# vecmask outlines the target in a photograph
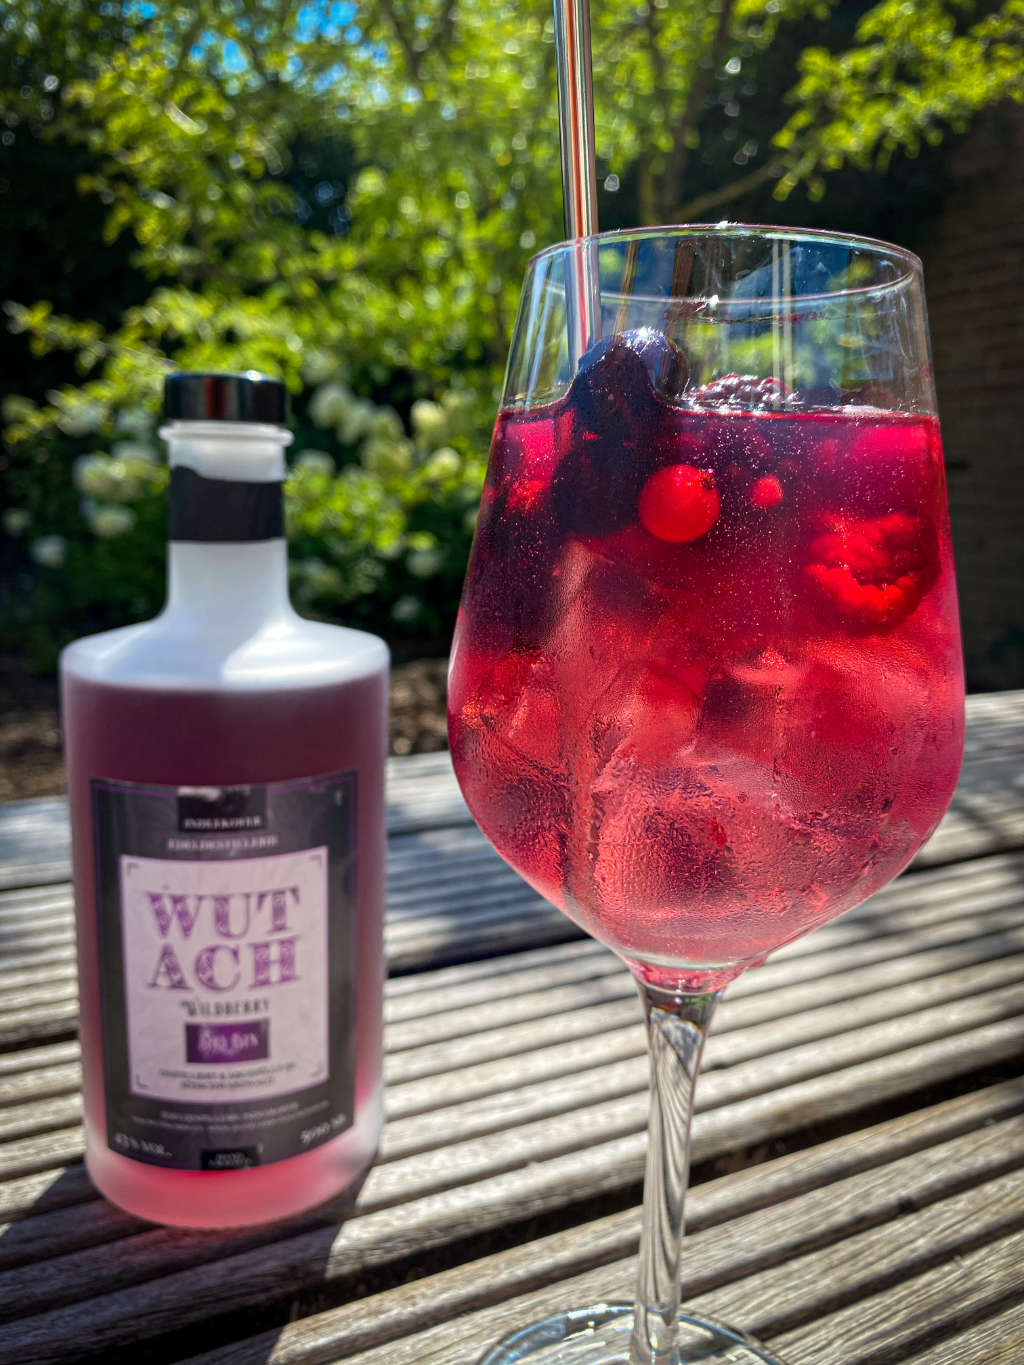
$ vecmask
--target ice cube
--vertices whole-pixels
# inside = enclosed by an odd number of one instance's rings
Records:
[[[807,665],[800,659],[788,657],[771,646],[739,656],[714,670],[705,688],[699,721],[696,748],[699,757],[713,763],[736,753],[743,754],[771,773],[786,742],[790,721]]]

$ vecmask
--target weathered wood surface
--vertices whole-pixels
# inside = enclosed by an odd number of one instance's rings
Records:
[[[1018,692],[970,697],[967,702],[968,738],[963,774],[953,805],[939,832],[919,856],[919,865],[930,865],[1021,846],[1024,841],[1024,774],[1020,760],[1024,752],[1024,697]],[[448,847],[463,853],[482,842],[473,830],[468,841],[423,839],[423,835],[472,825],[454,779],[447,754],[439,753],[390,760],[388,778],[390,836],[415,835],[414,843],[437,853]],[[0,887],[38,886],[66,882],[70,875],[67,811],[63,797],[0,804]],[[418,850],[409,846],[405,862],[416,869]],[[453,871],[453,878],[466,888],[465,875]]]
[[[277,1226],[216,1235],[151,1228],[94,1195],[82,1167],[71,900],[53,836],[62,816],[50,803],[35,827],[25,805],[0,827],[15,849],[0,902],[0,1365],[79,1361],[286,1365],[345,1360],[358,1365],[469,1365],[495,1336],[558,1307],[631,1294],[646,1116],[646,1072],[637,1001],[622,965],[543,904],[485,846],[462,809],[442,755],[394,765],[387,1013],[388,1122],[378,1160],[350,1212],[333,1205]],[[971,700],[971,756],[959,804],[916,869],[852,914],[788,948],[732,986],[716,1021],[699,1092],[693,1151],[699,1170],[738,1168],[696,1186],[689,1205],[691,1301],[768,1339],[792,1365],[1017,1365],[1024,1360],[1024,876],[1023,766],[1024,694]],[[596,1199],[610,1199],[622,1211],[594,1220]]]
[[[75,1065],[65,1043],[33,1048],[31,1070],[0,1073],[0,1216],[8,1223],[0,1237],[0,1360],[24,1362],[94,1355],[220,1319],[228,1302],[236,1315],[326,1288],[343,1293],[352,1280],[522,1220],[634,1188],[641,1175],[647,1099],[638,1010],[621,969],[596,945],[578,942],[397,979],[389,993],[389,1122],[379,1163],[361,1191],[357,1212],[342,1225],[327,1212],[278,1227],[225,1235],[189,1234],[147,1228],[93,1197],[81,1171]],[[1007,856],[972,863],[979,890],[974,896],[964,866],[930,870],[896,884],[862,911],[803,941],[742,982],[724,1004],[709,1049],[695,1133],[697,1162],[743,1149],[1019,1058],[1024,1048],[1024,864]],[[969,1121],[969,1148],[1006,1110],[1024,1106],[1024,1089],[1011,1084]],[[917,1142],[936,1141],[944,1126],[910,1115]],[[850,1160],[862,1161],[864,1134],[856,1134]]]
[[[1002,1247],[991,1265],[982,1258],[984,1283],[952,1285],[946,1273],[945,1297],[933,1290],[926,1332],[919,1318],[891,1306],[919,1293],[931,1265],[973,1251],[981,1225],[1018,1255],[1023,1246],[1019,1200],[1024,1115],[993,1119],[992,1106],[1024,1102],[1020,1086],[989,1091],[861,1132],[694,1188],[689,1203],[687,1302],[777,1341],[793,1365],[824,1361],[899,1360],[889,1349],[871,1355],[853,1344],[857,1335],[891,1343],[898,1332],[910,1343],[958,1326],[971,1300],[1006,1304],[1014,1286],[994,1273],[1010,1261]],[[367,1365],[471,1360],[505,1332],[560,1308],[631,1297],[639,1211],[633,1209],[428,1277],[410,1292],[403,1286],[189,1359],[188,1365],[308,1365],[345,1358]],[[833,1307],[853,1319],[841,1334],[831,1321]],[[864,1299],[877,1299],[865,1324],[855,1309]]]

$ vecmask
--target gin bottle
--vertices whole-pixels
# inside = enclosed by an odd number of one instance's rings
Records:
[[[280,382],[251,374],[175,374],[165,381],[165,412],[171,474],[167,603],[155,620],[78,640],[61,657],[62,698],[73,844],[87,1168],[97,1188],[118,1206],[152,1221],[195,1227],[227,1227],[284,1217],[335,1196],[358,1181],[375,1151],[381,1120],[381,1031],[387,649],[374,635],[303,620],[289,603],[282,505],[288,399]]]

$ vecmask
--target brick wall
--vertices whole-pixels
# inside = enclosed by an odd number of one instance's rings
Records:
[[[951,154],[953,191],[921,243],[933,345],[935,372],[945,446],[969,689],[1024,686],[1024,108],[1014,105],[985,118]]]

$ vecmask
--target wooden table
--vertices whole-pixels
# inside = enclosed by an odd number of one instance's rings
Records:
[[[0,1362],[186,1362],[190,1365],[300,1365],[345,1360],[361,1365],[468,1365],[500,1334],[557,1308],[631,1296],[646,1113],[646,1077],[638,1006],[626,970],[541,901],[491,852],[470,822],[443,754],[394,761],[391,768],[388,1036],[389,1121],[378,1160],[349,1215],[331,1206],[289,1223],[227,1234],[186,1233],[144,1225],[94,1195],[81,1164],[74,962],[65,805],[52,799],[0,807],[0,1307]],[[791,947],[733,986],[718,1015],[698,1096],[686,1300],[766,1339],[793,1365],[1020,1365],[1024,1347],[1024,693],[972,698],[965,772],[952,811],[911,872],[859,910]]]

